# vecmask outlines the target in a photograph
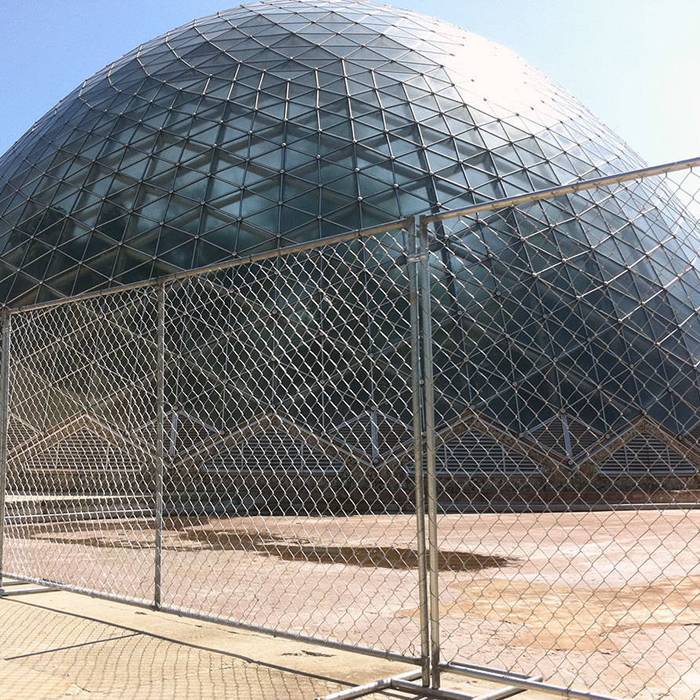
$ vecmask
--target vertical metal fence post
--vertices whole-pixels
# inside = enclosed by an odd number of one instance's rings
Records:
[[[164,446],[165,416],[164,373],[165,333],[165,283],[159,283],[157,290],[157,392],[156,451],[155,498],[155,550],[154,573],[154,607],[159,608],[161,603],[163,504],[163,488],[165,451]]]
[[[427,490],[428,532],[430,616],[431,676],[433,688],[440,688],[440,668],[439,597],[438,579],[439,555],[437,535],[437,494],[433,367],[432,341],[431,288],[428,230],[428,225],[424,218],[420,216],[419,225],[420,234],[421,282],[420,289],[422,321],[423,393]]]
[[[420,336],[420,323],[417,269],[417,239],[418,231],[415,220],[411,219],[407,224],[408,261],[411,337],[412,400],[415,479],[416,532],[419,597],[422,679],[423,685],[427,687],[430,683],[430,659],[429,614],[427,590],[427,559],[425,533],[425,503],[423,465],[422,404]]]
[[[9,372],[10,350],[10,329],[11,317],[8,309],[2,311],[2,332],[0,367],[0,592],[2,592],[3,577],[5,568],[4,551],[5,529],[5,513],[7,482],[7,462],[9,410]]]

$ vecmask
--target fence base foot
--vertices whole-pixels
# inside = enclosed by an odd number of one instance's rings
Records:
[[[25,588],[14,588],[8,591],[5,586],[4,586],[0,588],[0,598],[7,597],[40,593],[44,593],[59,590],[56,588],[47,587]],[[16,584],[5,584],[8,586],[18,585]]]
[[[0,580],[0,590],[10,586],[26,585],[26,582],[18,579],[8,578],[2,577]]]
[[[392,689],[392,684],[399,680],[411,681],[422,676],[422,670],[415,670],[406,673],[369,682],[369,683],[349,688],[326,695],[317,697],[316,700],[350,700],[368,695],[379,691]]]
[[[419,698],[428,698],[438,700],[499,700],[523,693],[524,689],[510,686],[476,696],[457,691],[440,688],[429,688],[415,681],[423,675],[421,669],[378,680],[332,693],[323,697],[319,697],[315,700],[351,700],[386,690],[392,690]]]
[[[44,585],[40,584],[35,587],[26,587],[34,582],[24,580],[10,576],[0,576],[0,598],[13,596],[47,592],[57,590],[57,587]],[[11,590],[6,589],[11,588]]]
[[[576,700],[620,700],[612,696],[583,691],[544,682],[541,676],[530,676],[488,668],[460,662],[453,662],[440,665],[441,672],[452,673],[490,682],[507,684],[510,688],[504,688],[485,695],[479,696],[473,700],[495,700],[529,690],[539,691],[544,694]],[[498,694],[508,690],[516,691],[508,695]]]
[[[332,693],[315,700],[350,700],[386,690],[391,690],[421,698],[440,700],[503,700],[531,690],[547,695],[578,700],[619,700],[611,696],[573,689],[544,682],[540,675],[528,675],[498,670],[466,663],[453,662],[439,665],[440,670],[447,674],[461,675],[502,686],[476,695],[444,688],[426,687],[415,681],[422,676],[421,669],[378,680]]]

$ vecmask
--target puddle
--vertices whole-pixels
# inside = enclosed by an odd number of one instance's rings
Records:
[[[353,545],[340,546],[316,544],[307,540],[277,536],[273,534],[246,530],[232,530],[220,531],[201,528],[192,528],[179,533],[179,539],[200,542],[205,549],[258,552],[276,556],[283,560],[330,564],[347,564],[353,566],[372,568],[413,569],[417,567],[417,553],[414,549],[401,547]],[[513,565],[516,561],[508,558],[460,551],[441,551],[439,561],[439,571],[469,571]]]
[[[340,546],[316,543],[307,539],[245,528],[218,530],[202,527],[192,527],[191,522],[172,520],[167,524],[164,536],[164,550],[177,552],[198,551],[234,551],[251,552],[277,557],[285,561],[296,561],[323,564],[342,564],[365,568],[381,568],[399,570],[416,569],[418,558],[416,550],[406,547],[361,544]],[[138,529],[132,524],[128,529],[116,522],[101,523],[99,528],[85,533],[86,523],[70,523],[58,532],[48,526],[39,526],[24,534],[37,539],[61,544],[87,546],[99,548],[148,549],[152,547],[152,525]],[[476,571],[488,568],[499,568],[518,564],[517,559],[460,551],[441,551],[439,558],[439,571]]]

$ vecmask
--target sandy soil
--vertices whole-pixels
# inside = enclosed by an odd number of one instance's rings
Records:
[[[443,657],[544,674],[547,678],[625,697],[656,698],[688,698],[700,693],[700,510],[671,510],[552,514],[443,515],[440,522],[440,574]],[[386,516],[209,518],[166,521],[163,558],[163,604],[220,616],[242,623],[416,655],[419,643],[414,518],[406,515]],[[153,595],[153,530],[150,521],[105,521],[13,528],[6,543],[7,570],[146,601]]]

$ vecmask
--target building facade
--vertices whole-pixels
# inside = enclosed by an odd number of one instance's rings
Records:
[[[0,159],[0,300],[12,307],[112,287],[381,224],[415,214],[434,213],[640,167],[641,160],[584,107],[507,49],[440,21],[360,0],[276,0],[233,9],[194,21],[137,48],[89,78],[44,116]],[[452,429],[439,458],[447,474],[540,474],[550,455],[573,470],[596,455],[597,468],[612,475],[633,474],[637,484],[647,478],[695,478],[700,432],[698,226],[677,199],[642,181],[620,194],[571,196],[435,231],[434,284],[447,295],[435,305],[437,383],[446,402],[439,423]],[[381,453],[382,430],[409,429],[404,405],[387,403],[378,414],[374,398],[365,410],[348,409],[335,428],[338,439]],[[205,433],[230,430],[197,411],[197,396],[174,400]],[[300,414],[292,420],[296,429],[317,429]],[[287,411],[282,398],[264,410]]]

